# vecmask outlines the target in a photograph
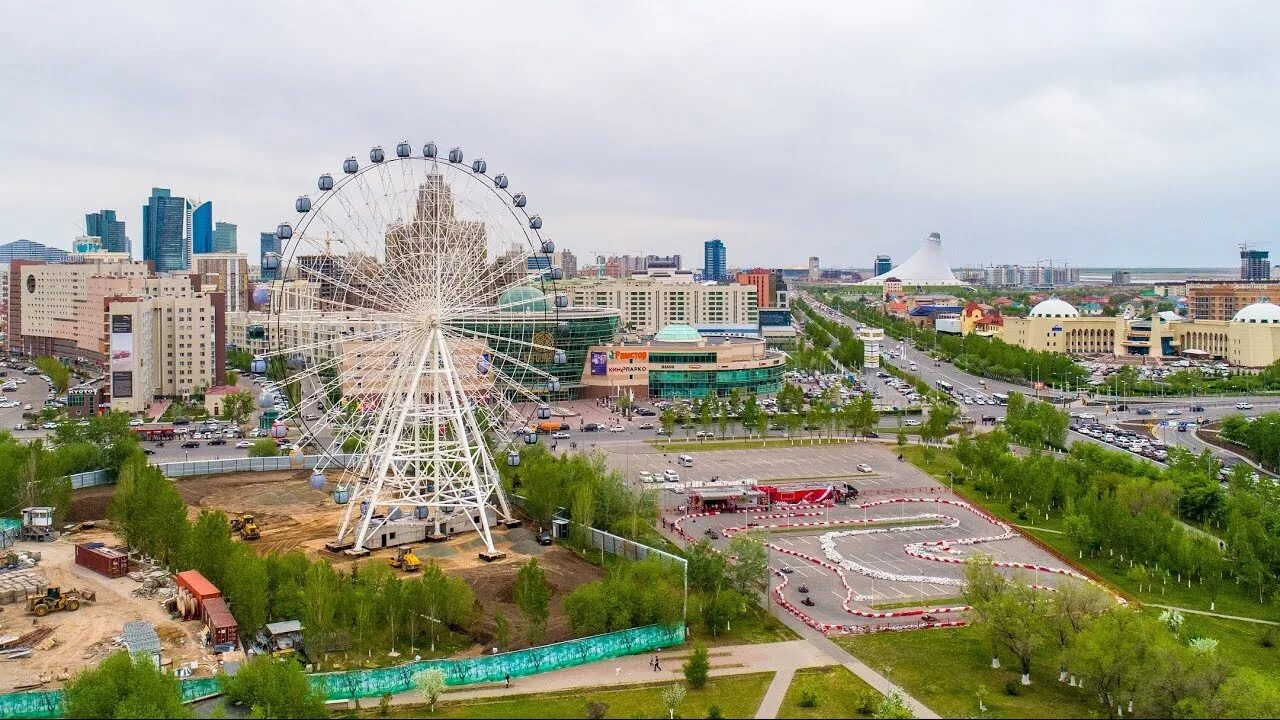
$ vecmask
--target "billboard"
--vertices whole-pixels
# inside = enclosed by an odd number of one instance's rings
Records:
[[[610,359],[625,362],[638,361],[643,362],[647,361],[647,351],[630,351],[616,350],[610,352]]]
[[[111,315],[110,324],[110,363],[112,371],[132,371],[134,363],[132,355],[133,347],[133,315]]]
[[[608,366],[607,352],[602,351],[591,351],[589,360],[590,364],[590,375],[606,375]]]
[[[111,394],[112,398],[127,398],[132,397],[133,391],[133,375],[132,371],[111,371]]]

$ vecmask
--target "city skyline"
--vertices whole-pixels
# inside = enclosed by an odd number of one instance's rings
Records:
[[[877,253],[904,257],[927,231],[945,232],[954,262],[969,265],[1052,257],[1079,266],[1151,266],[1168,243],[1179,248],[1179,265],[1229,268],[1242,241],[1266,246],[1274,215],[1265,192],[1279,158],[1266,123],[1280,11],[1188,5],[1167,14],[1141,10],[989,6],[992,12],[918,6],[839,12],[764,10],[721,19],[712,44],[677,29],[699,24],[701,9],[624,7],[563,16],[531,38],[523,30],[549,9],[457,7],[449,13],[457,23],[477,27],[512,60],[536,56],[536,68],[511,81],[505,61],[477,67],[462,37],[409,51],[397,37],[343,56],[357,81],[329,83],[322,94],[296,84],[360,16],[354,8],[298,17],[287,8],[266,8],[251,27],[229,11],[195,21],[186,7],[130,22],[172,60],[173,75],[207,77],[200,85],[150,83],[144,60],[121,46],[92,50],[75,42],[91,29],[124,28],[124,17],[104,7],[56,18],[68,31],[47,39],[13,29],[54,23],[51,7],[23,6],[5,33],[14,61],[4,73],[8,94],[23,111],[3,120],[10,138],[58,137],[57,143],[15,142],[24,181],[11,180],[0,200],[0,242],[22,238],[69,248],[86,208],[115,207],[128,227],[143,227],[137,200],[155,185],[217,199],[220,219],[247,228],[246,253],[257,255],[252,236],[292,217],[291,201],[356,148],[433,140],[503,161],[498,169],[537,200],[557,242],[593,255],[642,247],[651,253],[695,256],[709,237],[725,238],[742,265],[791,265],[818,253],[829,266],[864,267]],[[1055,26],[1062,42],[1027,46],[1019,29]],[[431,76],[431,87],[414,99],[399,94],[400,76]],[[285,52],[265,71],[255,50],[266,43]],[[309,118],[330,117],[345,103],[364,108],[318,128]],[[702,172],[673,173],[668,165],[696,157]],[[406,23],[439,14],[405,5]],[[65,110],[87,103],[102,110],[92,119]],[[394,57],[402,73],[371,72]],[[826,89],[837,76],[849,91],[832,95]],[[53,56],[73,71],[48,73]],[[587,128],[562,118],[592,116]],[[608,81],[625,73],[631,88]],[[663,52],[632,56],[643,45]],[[577,62],[584,51],[600,62]]]

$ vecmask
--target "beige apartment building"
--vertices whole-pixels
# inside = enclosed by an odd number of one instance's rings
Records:
[[[112,409],[130,413],[144,411],[155,397],[188,397],[200,391],[221,384],[225,371],[225,299],[220,292],[195,292],[187,296],[158,297],[154,296],[116,297],[109,301],[108,312],[110,357],[108,378]]]
[[[229,313],[251,310],[251,282],[247,255],[240,253],[201,253],[192,255],[192,272],[199,277],[199,288],[204,291],[223,292],[227,305],[225,311]]]
[[[1225,322],[1232,320],[1236,313],[1250,305],[1265,302],[1280,303],[1280,280],[1270,281],[1189,281],[1184,284],[1187,300],[1187,316],[1189,320],[1201,321],[1208,320]]]
[[[739,326],[759,326],[758,290],[754,285],[726,284],[707,284],[673,281],[674,277],[583,280],[568,283],[565,290],[571,306],[611,308],[621,311],[620,324],[644,334],[651,334],[668,325],[685,324],[700,328]]]

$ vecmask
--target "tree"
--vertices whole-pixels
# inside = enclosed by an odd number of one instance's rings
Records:
[[[695,642],[689,656],[683,666],[684,675],[691,688],[700,689],[705,686],[710,671],[708,649],[701,642]]]
[[[231,529],[226,515],[220,510],[202,509],[188,536],[187,543],[184,554],[185,560],[184,565],[196,569],[215,586],[222,587],[226,575],[225,570],[234,545],[230,537]]]
[[[536,645],[542,639],[549,612],[550,589],[545,577],[545,574],[539,566],[536,558],[531,558],[518,570],[514,592],[515,603],[529,624],[527,635],[528,643]]]
[[[156,468],[147,464],[143,456],[138,456],[121,468],[107,514],[128,546],[160,560],[165,566],[178,559],[184,550],[190,526],[187,520],[185,503],[173,484]]]
[[[951,423],[957,411],[955,407],[949,404],[941,403],[935,403],[930,406],[928,417],[921,429],[921,434],[926,443],[932,443],[940,441],[947,435]]]
[[[1060,580],[1051,599],[1052,605],[1050,613],[1057,627],[1057,636],[1060,649],[1065,649],[1078,633],[1088,624],[1112,607],[1114,603],[1103,589],[1092,583],[1066,578]]]
[[[498,647],[504,649],[510,645],[510,627],[505,615],[498,612],[495,616],[495,641]]]
[[[994,597],[973,606],[975,621],[995,646],[1004,648],[1019,661],[1023,685],[1031,684],[1030,676],[1032,660],[1036,651],[1044,642],[1046,635],[1049,600],[1017,577]]]
[[[897,690],[893,690],[881,700],[873,715],[874,718],[881,719],[909,719],[914,717],[901,694]]]
[[[227,561],[222,589],[226,597],[232,613],[240,626],[253,633],[267,622],[269,585],[270,581],[265,562],[250,548],[241,544],[233,545],[233,551]]]
[[[244,391],[237,391],[223,396],[222,419],[229,420],[237,426],[242,426],[253,413],[255,402],[251,395]]]
[[[674,719],[674,714],[676,707],[685,699],[685,691],[682,685],[676,684],[672,684],[663,690],[662,695],[662,699],[669,712],[669,717]]]
[[[726,580],[728,562],[725,555],[715,550],[706,538],[701,538],[687,548],[686,553],[688,564],[688,579],[690,587],[699,591],[712,591],[724,584]]]
[[[262,438],[255,441],[248,450],[248,457],[278,457],[281,453],[278,445],[275,440],[268,438]]]
[[[302,667],[296,660],[289,659],[282,661],[269,655],[261,654],[252,656],[250,660],[242,665],[234,676],[219,676],[227,700],[249,707],[253,717],[274,718],[322,718],[328,715],[325,693],[312,687]]]
[[[431,668],[415,675],[414,680],[415,686],[422,695],[424,701],[428,703],[430,712],[434,713],[434,707],[440,695],[445,690],[445,673],[440,668]]]
[[[740,616],[746,605],[746,600],[740,593],[730,588],[718,588],[704,596],[702,608],[702,617],[703,621],[714,636],[718,637],[719,632],[730,627],[733,620]]]
[[[145,655],[132,656],[126,651],[120,651],[110,656],[97,665],[77,673],[67,684],[65,690],[65,716],[69,718],[185,718],[193,716],[190,707],[183,703],[179,683],[176,677],[163,672]]]
[[[664,434],[670,437],[674,429],[676,422],[676,415],[673,409],[669,407],[662,411],[659,422]]]
[[[767,551],[762,540],[753,533],[736,535],[730,540],[728,554],[736,559],[729,568],[729,576],[731,584],[738,592],[749,596],[763,586],[767,582],[768,560]]]
[[[329,648],[331,635],[335,628],[335,620],[340,591],[340,578],[328,561],[319,561],[311,564],[307,569],[303,585],[304,591],[303,615],[304,639],[308,648],[314,651],[323,651]]]
[[[1150,661],[1153,639],[1159,637],[1160,629],[1154,620],[1144,617],[1139,610],[1117,606],[1088,625],[1077,635],[1066,657],[1069,670],[1080,677],[1082,686],[1094,693],[1111,718],[1116,717],[1121,704],[1132,696],[1140,682],[1144,671]]]
[[[50,378],[53,388],[59,393],[66,393],[70,385],[71,372],[64,364],[51,357],[36,357],[32,364]]]

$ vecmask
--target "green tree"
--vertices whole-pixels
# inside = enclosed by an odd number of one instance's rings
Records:
[[[683,674],[690,687],[694,689],[700,689],[704,687],[708,678],[710,667],[708,650],[701,642],[695,642],[689,655],[683,666]]]
[[[36,357],[32,364],[50,378],[52,386],[59,394],[66,393],[70,385],[71,374],[70,369],[52,357]]]
[[[752,533],[734,535],[729,544],[728,554],[736,559],[729,567],[729,577],[732,587],[742,594],[749,596],[762,588],[767,581],[768,563],[767,550],[761,538]]]
[[[215,586],[222,587],[226,574],[225,570],[234,545],[230,537],[231,529],[226,515],[221,510],[202,509],[188,536],[187,543],[184,554],[186,566],[196,569]]]
[[[1160,630],[1153,619],[1144,617],[1137,609],[1116,607],[1090,623],[1077,635],[1066,656],[1069,671],[1080,677],[1082,686],[1096,695],[1102,708],[1112,717],[1117,717],[1122,704],[1132,697],[1151,661],[1154,640],[1160,636]]]
[[[539,566],[536,558],[531,558],[518,570],[514,592],[514,601],[529,625],[527,633],[528,642],[535,645],[540,642],[544,634],[546,621],[549,615],[550,588],[543,571]]]
[[[914,717],[901,694],[897,690],[893,690],[881,700],[873,715],[874,718],[881,719],[909,719]]]
[[[663,433],[669,437],[672,435],[676,422],[676,415],[673,409],[669,407],[662,411],[659,421]]]
[[[234,676],[220,676],[222,686],[228,700],[249,707],[252,717],[273,718],[323,718],[328,716],[325,693],[312,687],[301,665],[295,660],[289,659],[282,661],[267,655],[258,654],[240,667]]]
[[[222,419],[229,420],[237,426],[243,426],[252,414],[255,403],[251,395],[243,390],[225,395],[223,399]]]
[[[276,441],[270,438],[262,438],[255,441],[248,450],[248,457],[276,457],[280,456],[281,452]]]
[[[676,684],[672,684],[663,690],[662,694],[662,698],[664,705],[668,709],[670,718],[674,718],[674,714],[677,707],[684,699],[686,694],[683,686]]]
[[[97,665],[78,672],[67,684],[65,690],[65,716],[69,718],[186,718],[192,716],[191,708],[183,703],[179,683],[176,677],[163,672],[145,655],[132,656],[126,651],[120,651],[110,656]]]
[[[313,652],[326,650],[330,647],[332,634],[336,628],[336,615],[341,593],[341,580],[329,562],[323,560],[311,564],[307,569],[303,586],[303,615],[304,639]]]
[[[240,626],[253,633],[267,623],[269,598],[268,596],[270,580],[265,561],[246,545],[236,544],[227,560],[222,588],[234,616]]]

